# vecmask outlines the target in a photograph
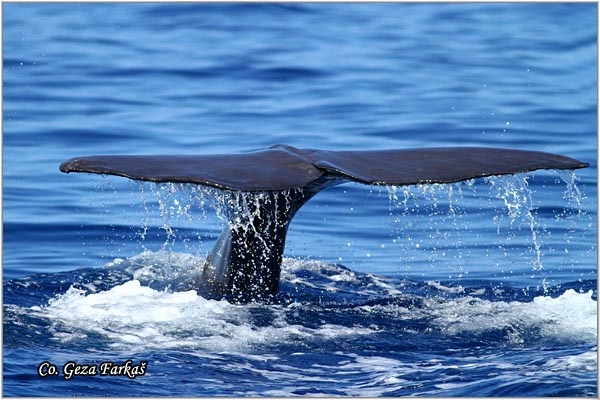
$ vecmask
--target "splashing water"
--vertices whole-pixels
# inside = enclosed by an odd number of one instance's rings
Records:
[[[447,185],[419,185],[408,187],[374,187],[390,201],[382,217],[393,221],[391,236],[396,242],[384,250],[412,263],[426,262],[432,271],[456,267],[459,282],[431,278],[409,281],[404,273],[398,276],[372,275],[327,262],[284,258],[280,302],[272,304],[234,304],[201,297],[191,283],[201,272],[206,255],[201,247],[212,240],[209,224],[228,229],[238,224],[254,230],[257,216],[254,212],[255,201],[271,201],[270,193],[243,194],[183,184],[136,184],[134,194],[141,190],[141,212],[132,218],[144,221],[136,237],[145,250],[141,254],[117,259],[102,268],[11,282],[7,293],[13,299],[42,286],[50,295],[40,302],[23,306],[10,303],[5,307],[11,341],[41,342],[65,352],[96,353],[100,356],[116,353],[139,359],[151,354],[152,373],[164,367],[163,361],[175,353],[179,364],[198,367],[188,378],[195,385],[212,379],[213,371],[228,375],[243,372],[248,376],[246,395],[304,394],[397,395],[408,387],[420,387],[424,375],[433,384],[419,391],[426,394],[464,393],[484,381],[500,387],[519,386],[514,376],[526,382],[556,378],[557,369],[568,383],[574,374],[596,375],[597,301],[591,280],[569,287],[543,285],[543,289],[496,285],[492,280],[466,282],[467,276],[482,268],[489,278],[489,268],[474,263],[488,261],[502,271],[515,259],[533,274],[537,250],[541,257],[554,253],[545,247],[548,231],[543,228],[544,219],[567,221],[586,216],[568,208],[553,210],[551,219],[535,202],[537,180],[519,175],[513,178],[485,179]],[[576,208],[578,189],[568,184],[564,200]],[[235,383],[224,389],[219,379],[213,383],[224,394],[238,394]],[[324,391],[321,375],[327,375],[336,391]],[[115,202],[116,194],[112,187],[102,192]],[[174,251],[183,242],[194,253]],[[28,336],[22,340],[19,329],[27,324]],[[292,207],[291,194],[286,193],[285,207]],[[539,249],[532,245],[534,226]],[[265,378],[261,385],[256,383],[256,373]],[[540,275],[552,269],[548,267],[535,270]],[[483,249],[486,258],[472,256]],[[283,383],[274,391],[277,376]],[[148,250],[157,243],[161,250]],[[483,369],[485,377],[477,379]]]
[[[17,313],[48,319],[53,339],[65,343],[76,343],[89,336],[98,335],[106,339],[110,348],[143,351],[150,349],[202,349],[213,352],[242,352],[253,355],[258,349],[297,343],[307,346],[322,346],[347,352],[354,348],[355,342],[392,331],[408,341],[401,346],[420,346],[421,335],[436,336],[454,343],[477,342],[483,337],[500,345],[523,345],[555,340],[576,344],[593,343],[597,338],[596,326],[597,304],[591,291],[580,293],[570,289],[555,297],[533,294],[531,301],[517,301],[510,293],[493,301],[485,291],[445,286],[435,282],[417,283],[353,272],[342,267],[323,263],[285,259],[284,281],[312,294],[278,304],[258,304],[240,305],[202,298],[195,290],[175,291],[153,286],[152,282],[166,279],[160,269],[165,267],[176,278],[187,275],[186,267],[191,257],[183,253],[147,252],[126,260],[117,260],[107,267],[117,274],[121,271],[131,272],[135,278],[106,290],[92,287],[80,288],[72,287],[50,300],[48,305],[13,309]],[[411,293],[429,290],[429,296],[416,297]],[[160,267],[152,271],[146,266],[149,262]],[[339,296],[352,292],[346,301],[340,301]]]
[[[454,264],[459,273],[455,275],[459,278],[469,273],[465,268],[465,264],[476,251],[485,251],[487,259],[497,268],[514,263],[515,249],[522,255],[522,260],[530,265],[530,278],[534,279],[541,274],[543,287],[547,289],[547,283],[543,270],[543,260],[545,253],[557,253],[556,245],[545,247],[545,242],[550,242],[551,235],[544,222],[546,215],[538,216],[539,210],[534,191],[530,188],[529,180],[538,178],[532,173],[482,178],[450,184],[417,185],[400,187],[388,186],[389,214],[395,219],[394,242],[400,248],[402,255],[401,260],[406,265],[417,262],[425,262],[432,266],[439,265],[442,260],[446,265]],[[562,222],[568,226],[564,252],[568,254],[568,247],[575,233],[573,229],[586,215],[581,203],[583,196],[576,184],[575,173],[560,171],[559,176],[567,184],[563,197],[568,203],[566,207],[555,210],[541,209],[542,213],[552,213],[553,220]],[[489,187],[485,196],[481,196],[483,183]],[[491,221],[495,227],[495,236],[488,225]],[[419,253],[426,252],[426,261]],[[543,184],[543,190],[549,189]],[[421,229],[426,235],[420,234]]]
[[[412,265],[427,264],[432,271],[449,270],[448,278],[461,279],[479,269],[485,269],[487,264],[507,278],[529,265],[530,279],[540,281],[544,289],[548,286],[543,266],[544,255],[569,255],[569,245],[578,234],[575,230],[579,220],[587,216],[581,205],[584,197],[577,186],[575,175],[572,171],[559,171],[559,179],[551,183],[551,188],[562,181],[567,184],[563,196],[567,203],[565,207],[552,211],[552,219],[566,226],[564,249],[544,245],[551,239],[545,224],[546,216],[540,219],[536,194],[529,184],[530,179],[539,184],[534,173],[484,178],[449,184],[429,184],[406,186],[372,187],[387,194],[389,204],[388,213],[392,223],[390,231],[392,247],[381,244],[381,252],[398,255],[399,268],[409,273]],[[140,194],[143,211],[137,237],[144,250],[152,250],[147,239],[154,226],[159,226],[164,240],[160,249],[175,249],[176,245],[183,245],[185,250],[199,256],[209,251],[203,246],[212,243],[216,230],[242,228],[256,231],[260,217],[257,204],[271,202],[277,207],[292,208],[294,192],[288,191],[284,194],[285,204],[274,201],[270,192],[247,193],[217,189],[190,184],[163,183],[159,184],[138,182],[136,191]],[[483,253],[485,257],[476,257],[480,265],[472,265],[473,256]],[[109,189],[104,189],[101,194],[116,192],[109,181]],[[267,220],[267,224],[279,225],[285,222]],[[560,259],[561,265],[567,266],[570,262]]]

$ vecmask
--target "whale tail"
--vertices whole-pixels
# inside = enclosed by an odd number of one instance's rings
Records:
[[[494,148],[457,147],[364,151],[332,151],[296,148],[278,144],[269,149],[252,153],[215,155],[104,155],[72,158],[59,165],[62,172],[83,172],[121,176],[140,181],[188,183],[210,186],[233,192],[228,212],[230,221],[207,258],[199,285],[199,290],[212,296],[222,296],[234,302],[267,301],[278,293],[282,259],[288,227],[297,211],[313,196],[327,187],[349,181],[373,185],[405,185],[435,183],[450,183],[481,177],[519,173],[542,169],[578,169],[590,165],[572,158],[544,152]]]

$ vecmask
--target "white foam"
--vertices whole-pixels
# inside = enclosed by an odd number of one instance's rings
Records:
[[[129,273],[135,279],[144,282],[150,282],[155,281],[168,283],[184,280],[192,281],[193,279],[201,274],[201,270],[207,255],[195,255],[186,253],[167,251],[168,250],[154,251],[146,250],[141,253],[125,260],[118,258],[107,264],[107,268],[119,268]]]
[[[115,347],[136,345],[142,348],[172,348],[185,347],[204,348],[216,351],[243,351],[256,345],[319,337],[329,339],[338,337],[371,334],[373,330],[365,328],[351,328],[324,323],[316,329],[287,323],[283,317],[284,306],[236,305],[223,301],[208,300],[191,291],[181,292],[158,291],[142,285],[135,279],[103,292],[87,294],[82,290],[71,287],[67,292],[50,301],[48,306],[30,308],[38,315],[50,319],[54,325],[65,325],[73,334],[68,336],[62,328],[56,338],[64,341],[81,337],[83,332],[92,332],[109,338]],[[271,326],[256,326],[252,320],[252,314],[257,308],[275,314]]]
[[[434,324],[443,331],[454,334],[470,332],[479,332],[499,328],[511,328],[514,335],[508,338],[516,342],[521,340],[519,332],[535,326],[542,337],[554,337],[562,339],[573,340],[580,342],[595,341],[597,337],[597,302],[592,299],[592,291],[580,294],[570,288],[557,298],[546,296],[537,297],[531,302],[494,302],[480,299],[470,296],[449,300],[441,303],[437,300],[429,300],[428,308]]]
[[[304,306],[298,303],[283,305],[235,305],[224,301],[206,300],[194,291],[156,290],[136,278],[144,278],[151,282],[165,278],[176,279],[187,277],[200,257],[185,254],[147,251],[128,260],[116,259],[108,268],[122,267],[133,279],[104,291],[97,290],[100,284],[87,287],[90,293],[73,287],[44,306],[31,307],[30,312],[50,320],[57,329],[51,329],[57,340],[76,340],[92,332],[108,338],[112,346],[138,346],[142,348],[168,348],[189,347],[232,352],[244,351],[262,344],[285,343],[295,340],[327,339],[375,334],[386,327],[342,326],[323,321],[317,327],[312,320],[305,326],[301,323],[289,323],[287,316]],[[411,321],[427,320],[432,329],[450,335],[504,329],[507,341],[521,343],[532,330],[536,335],[588,343],[597,339],[597,303],[592,297],[592,292],[582,293],[568,290],[558,297],[540,296],[529,302],[513,302],[493,301],[477,298],[483,293],[447,288],[435,282],[427,282],[431,286],[461,297],[446,298],[442,297],[424,298],[421,306],[411,308],[401,304],[366,305],[356,308],[357,312],[382,314],[386,320],[405,321],[408,329]],[[285,258],[282,279],[287,282],[328,291],[355,289],[360,295],[397,296],[403,284],[394,280],[370,275],[361,275],[338,266],[315,261],[304,261]],[[269,322],[257,325],[255,318],[262,319],[266,314]],[[302,278],[307,270],[314,278]]]

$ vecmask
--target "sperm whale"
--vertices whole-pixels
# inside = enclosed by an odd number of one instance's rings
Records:
[[[520,173],[543,169],[573,169],[586,168],[589,164],[569,157],[545,152],[498,148],[474,147],[450,147],[357,151],[334,151],[311,149],[300,149],[286,145],[276,145],[268,149],[249,153],[209,155],[100,155],[71,158],[60,165],[60,171],[116,175],[139,181],[186,183],[203,185],[244,194],[229,204],[228,217],[231,221],[223,231],[205,262],[198,289],[212,296],[220,296],[234,302],[267,301],[278,293],[282,259],[288,227],[297,211],[318,192],[328,187],[350,181],[371,185],[407,185],[457,182],[482,177]]]

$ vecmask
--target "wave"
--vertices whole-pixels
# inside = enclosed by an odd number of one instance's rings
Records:
[[[24,279],[10,281],[5,292],[5,316],[10,324],[30,325],[28,330],[35,330],[35,326],[50,325],[51,341],[86,347],[90,340],[118,349],[196,349],[214,352],[241,352],[251,354],[270,348],[296,343],[307,348],[342,348],[368,342],[373,346],[404,351],[430,345],[475,346],[483,344],[504,346],[535,345],[552,342],[590,344],[597,342],[597,302],[593,282],[583,282],[577,290],[564,285],[547,293],[532,290],[508,288],[489,282],[452,284],[436,281],[417,282],[391,276],[380,276],[355,272],[340,265],[286,258],[283,265],[281,296],[277,303],[239,305],[202,297],[190,286],[205,258],[184,253],[146,251],[128,259],[116,259],[104,268],[80,270],[62,274],[42,274]],[[47,300],[27,306],[17,300],[38,288],[52,288],[52,281],[56,286],[46,293]],[[12,341],[9,328],[5,343]]]

